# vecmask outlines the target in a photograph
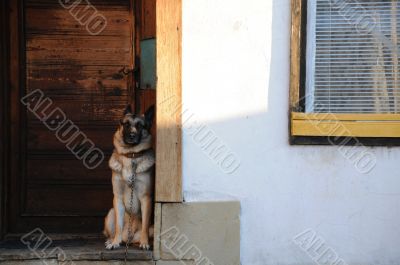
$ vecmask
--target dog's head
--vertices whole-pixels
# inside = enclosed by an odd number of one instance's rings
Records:
[[[133,113],[130,105],[128,105],[125,110],[122,118],[120,121],[120,131],[122,135],[122,138],[125,144],[128,145],[134,146],[139,144],[145,140],[150,137],[150,132],[153,120],[154,114],[154,106],[152,106],[146,111],[144,115],[138,115]]]

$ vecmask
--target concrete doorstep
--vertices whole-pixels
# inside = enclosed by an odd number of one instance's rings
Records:
[[[240,202],[202,202],[200,203],[155,203],[155,237],[153,251],[144,251],[130,246],[128,252],[128,264],[135,265],[240,265]],[[104,246],[104,237],[95,236],[91,237],[77,236],[67,238],[54,235],[48,235],[52,239],[50,246],[46,248],[35,247],[39,236],[29,238],[16,238],[0,242],[0,264],[55,265],[61,265],[110,264],[114,265],[124,264],[125,250],[124,246],[117,250],[106,250]],[[48,244],[38,244],[46,246]]]

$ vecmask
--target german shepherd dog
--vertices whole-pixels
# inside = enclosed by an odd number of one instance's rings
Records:
[[[152,147],[152,138],[150,131],[154,114],[154,106],[150,107],[143,115],[138,115],[133,113],[129,104],[125,110],[119,126],[113,138],[114,150],[109,162],[109,166],[112,171],[112,182],[114,198],[113,201],[113,207],[105,218],[104,233],[107,238],[105,245],[107,249],[114,249],[119,247],[122,242],[127,242],[132,235],[133,237],[133,243],[139,243],[140,248],[145,249],[150,249],[149,238],[153,233],[153,228],[150,226],[152,211],[154,184],[154,174],[155,156]]]

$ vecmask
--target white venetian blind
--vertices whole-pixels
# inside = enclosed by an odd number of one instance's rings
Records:
[[[400,113],[399,60],[400,19],[399,0],[308,0],[307,47],[306,112],[349,113]]]

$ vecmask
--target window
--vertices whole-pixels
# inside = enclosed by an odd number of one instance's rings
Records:
[[[292,137],[301,136],[309,136],[324,137],[328,136],[393,138],[400,137],[400,79],[399,67],[400,17],[400,4],[398,0],[292,0],[292,17],[291,96],[291,133]]]

